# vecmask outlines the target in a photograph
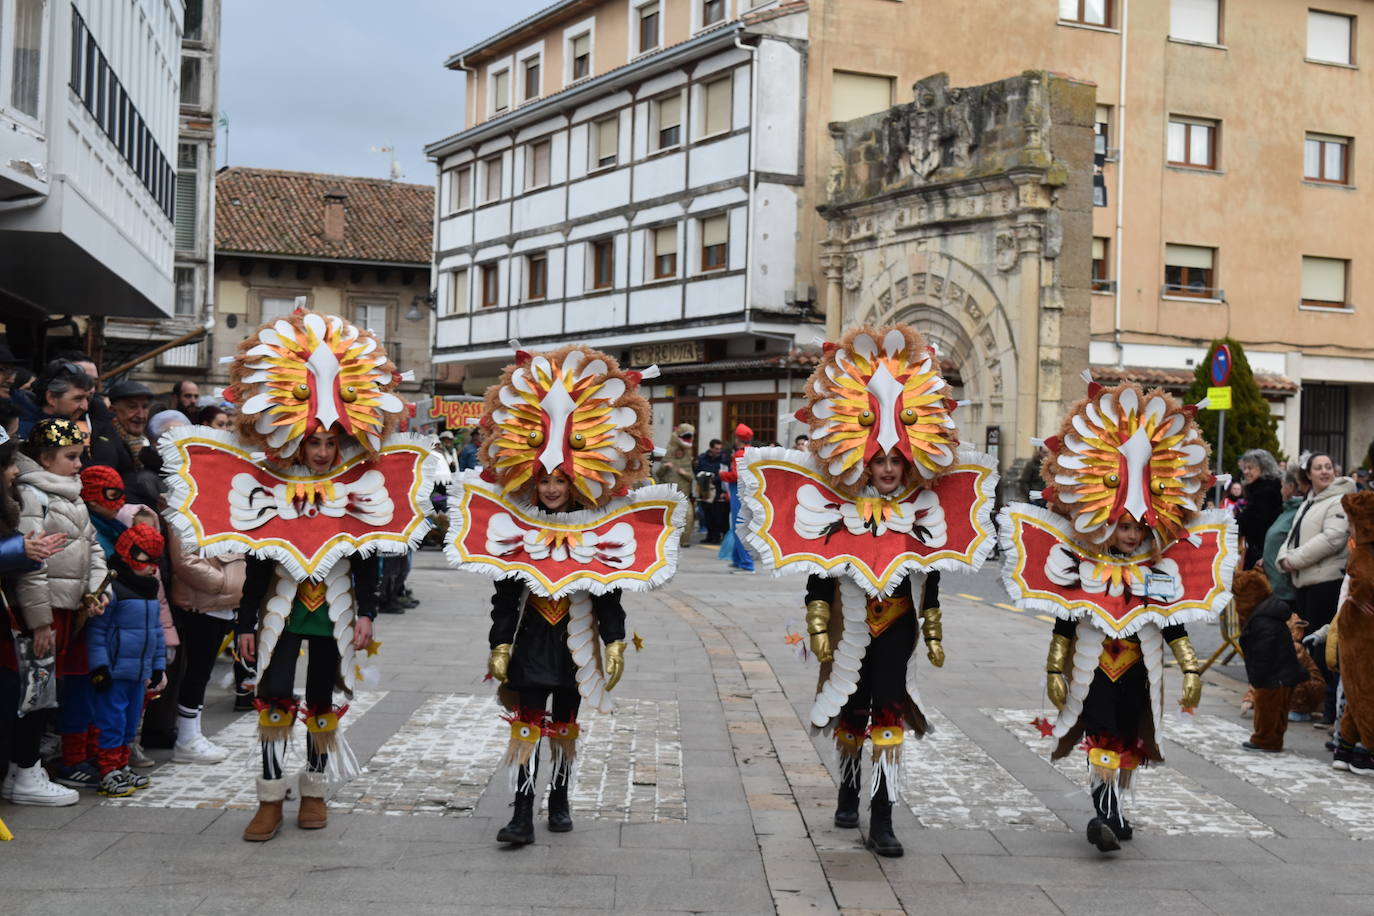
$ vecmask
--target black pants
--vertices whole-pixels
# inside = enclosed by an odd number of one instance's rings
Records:
[[[172,612],[181,642],[179,652],[183,658],[184,665],[180,687],[177,696],[177,704],[190,709],[196,709],[203,705],[206,689],[213,671],[219,648],[232,625],[232,621],[173,607]]]
[[[1133,748],[1140,735],[1140,724],[1149,707],[1149,687],[1147,666],[1140,660],[1114,682],[1099,668],[1095,672],[1080,718],[1085,736],[1092,737],[1101,736],[1118,738],[1126,748]]]
[[[52,710],[41,710],[23,717],[17,715],[20,692],[20,678],[18,672],[0,668],[0,770],[6,760],[12,765],[27,768],[39,760],[41,738],[44,730],[46,715]]]
[[[728,528],[729,520],[729,500],[718,500],[705,504],[705,512],[707,532],[706,542],[716,544],[721,542]]]
[[[1308,623],[1307,633],[1311,633],[1330,622],[1335,616],[1342,580],[1338,579],[1298,588],[1296,596],[1297,613]]]
[[[545,711],[551,694],[552,696],[552,717],[555,722],[575,722],[580,705],[581,697],[576,688],[522,687],[517,687],[521,710]]]
[[[918,614],[913,609],[891,623],[887,629],[871,640],[861,664],[858,687],[841,709],[840,720],[855,730],[860,730],[866,726],[870,717],[878,712],[899,710],[906,697],[906,673],[909,660],[914,650]]]
[[[257,697],[266,700],[289,700],[293,698],[296,664],[302,644],[308,645],[305,695],[307,707],[325,709],[332,707],[334,688],[340,656],[333,636],[308,636],[283,630],[266,671],[261,673],[257,685]],[[282,779],[280,762],[273,754],[267,742],[263,742],[263,776],[269,779]],[[307,736],[307,767],[313,772],[324,772],[327,755],[317,752],[313,743]]]

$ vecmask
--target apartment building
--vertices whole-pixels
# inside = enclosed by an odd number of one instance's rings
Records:
[[[49,316],[118,315],[156,317],[170,314],[173,304],[175,166],[181,38],[185,3],[165,0],[115,4],[93,0],[0,0],[0,233],[0,318],[13,351],[39,357]]]
[[[819,246],[832,140],[824,126],[908,102],[915,81],[943,70],[954,86],[985,84],[1035,67],[1096,83],[1098,149],[1092,249],[1069,254],[1092,261],[1091,360],[1095,376],[1183,387],[1211,339],[1228,334],[1242,342],[1280,421],[1280,440],[1288,454],[1321,447],[1349,466],[1360,462],[1374,433],[1374,329],[1359,303],[1374,283],[1374,261],[1360,245],[1374,231],[1370,163],[1357,149],[1374,135],[1374,90],[1366,60],[1372,4],[1359,0],[1052,0],[950,4],[926,0],[564,0],[452,56],[446,65],[466,74],[465,129],[428,147],[442,178],[434,256],[440,306],[435,359],[462,363],[474,383],[490,376],[515,336],[536,346],[581,338],[624,355],[682,360],[654,390],[656,431],[696,412],[705,434],[727,427],[733,398],[749,395],[751,416],[772,401],[776,439],[788,439],[790,351],[810,341],[812,317],[829,309],[833,326],[844,318],[828,299]],[[709,276],[701,218],[729,210],[726,274]],[[731,70],[729,131],[714,134],[724,90],[706,87]]]

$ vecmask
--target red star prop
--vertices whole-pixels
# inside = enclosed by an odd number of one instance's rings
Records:
[[[1050,737],[1053,733],[1054,727],[1052,723],[1042,716],[1034,719],[1031,724],[1035,726],[1039,732],[1041,737]]]

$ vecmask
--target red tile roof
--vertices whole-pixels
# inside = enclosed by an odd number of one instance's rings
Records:
[[[1191,387],[1195,377],[1192,369],[1170,369],[1146,367],[1128,367],[1092,366],[1091,371],[1094,380],[1106,384],[1116,384],[1122,381],[1130,381],[1146,387],[1160,387],[1174,392]],[[1284,376],[1264,373],[1254,373],[1254,378],[1262,393],[1269,395],[1291,395],[1299,390],[1299,384]]]
[[[217,251],[267,254],[331,260],[430,264],[433,255],[432,242],[434,190],[431,186],[400,183],[386,180],[231,166],[216,175],[215,243]],[[345,221],[342,241],[331,241],[324,236],[325,195],[344,195]]]

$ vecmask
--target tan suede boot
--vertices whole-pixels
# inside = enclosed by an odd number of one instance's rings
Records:
[[[257,781],[259,804],[258,810],[245,829],[242,839],[252,842],[265,842],[271,840],[279,830],[283,819],[282,809],[286,791],[285,779],[266,779],[259,777]]]
[[[302,829],[321,829],[327,825],[327,808],[325,800],[327,782],[324,774],[306,771],[301,773],[299,782],[300,800],[297,824]]]

